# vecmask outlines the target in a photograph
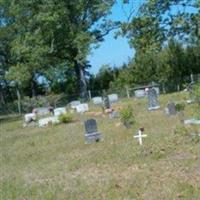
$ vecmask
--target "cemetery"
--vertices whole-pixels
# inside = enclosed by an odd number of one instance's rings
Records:
[[[25,0],[1,0],[0,7],[0,192],[0,200],[200,200],[200,12],[200,0],[41,0],[37,1]]]
[[[12,117],[6,120],[1,119],[1,169],[3,173],[1,176],[1,190],[7,188],[9,193],[3,194],[6,199],[11,199],[15,196],[23,197],[34,196],[38,199],[48,199],[49,196],[53,199],[79,199],[81,189],[81,196],[85,199],[105,198],[106,199],[123,199],[128,192],[130,197],[138,199],[179,199],[179,196],[188,197],[192,196],[195,200],[199,198],[200,168],[199,152],[200,146],[200,126],[183,124],[179,119],[174,110],[174,103],[170,101],[178,102],[187,98],[188,93],[173,93],[175,94],[160,95],[156,97],[159,102],[160,108],[150,112],[148,108],[149,102],[148,97],[142,99],[134,98],[123,98],[112,104],[106,99],[105,109],[112,107],[117,112],[119,116],[115,118],[110,118],[108,113],[103,112],[101,106],[97,105],[92,101],[87,104],[87,113],[84,106],[83,107],[84,112],[74,111],[73,116],[74,120],[68,123],[58,123],[57,112],[63,112],[68,113],[69,111],[62,108],[55,108],[55,116],[44,117],[39,119],[39,125],[27,127],[22,127],[23,119],[18,117]],[[126,127],[120,119],[123,108],[133,109],[134,120],[130,127]],[[186,120],[191,118],[194,108],[194,104],[186,104],[184,111]],[[167,106],[169,110],[170,117],[163,112]],[[129,120],[127,113],[123,119]],[[100,115],[95,115],[92,113],[100,113]],[[77,106],[83,105],[80,102]],[[34,117],[28,114],[28,117]],[[54,123],[47,123],[50,121]]]

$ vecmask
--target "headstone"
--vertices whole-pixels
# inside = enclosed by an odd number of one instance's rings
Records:
[[[142,128],[140,130],[139,128],[138,135],[135,135],[134,138],[138,139],[140,145],[142,145],[142,139],[143,137],[147,137],[147,135],[141,133],[145,130]]]
[[[86,121],[85,122],[85,143],[97,142],[100,141],[102,137],[101,138],[101,134],[102,133],[98,132],[96,120],[94,119],[90,119]]]
[[[108,95],[108,96],[110,103],[114,103],[118,102],[118,95],[116,94],[112,94]]]
[[[28,113],[27,115],[26,113],[24,117],[25,123],[29,123],[33,121],[36,121],[37,117],[35,113]]]
[[[65,107],[61,107],[59,108],[54,109],[54,116],[57,116],[68,113],[66,112],[66,108]]]
[[[92,99],[93,103],[96,105],[102,105],[103,101],[102,97],[95,97],[93,98]]]
[[[40,116],[49,114],[50,112],[48,107],[38,107],[40,108],[36,108],[32,111],[38,115],[40,115]]]
[[[44,118],[39,120],[38,123],[39,127],[44,127],[49,125],[50,123],[54,125],[57,124],[61,123],[60,122],[57,116],[53,116],[53,117]]]
[[[159,104],[158,103],[157,97],[157,93],[155,89],[154,88],[150,88],[148,92],[148,99],[149,105],[148,106],[148,110],[155,110],[160,108]]]
[[[184,124],[187,125],[200,125],[200,120],[194,119],[187,119],[189,120],[184,120]]]
[[[76,107],[76,111],[79,113],[83,113],[89,111],[89,107],[87,103],[85,103],[83,104],[77,105]]]
[[[147,96],[146,95],[146,94],[145,90],[139,89],[137,90],[135,90],[134,94],[135,92],[135,97],[139,98]]]
[[[76,105],[77,106],[81,104],[81,102],[77,100],[75,101],[70,102],[71,107],[72,109],[76,109]]]
[[[174,102],[171,102],[167,104],[166,110],[166,114],[170,116],[175,115],[176,115],[177,111],[176,113],[176,107]]]
[[[110,109],[111,105],[110,107],[110,101],[107,95],[104,99],[104,105],[105,109]]]
[[[111,119],[115,118],[119,118],[119,112],[118,112],[114,110],[112,110],[112,111],[109,115],[109,116]]]

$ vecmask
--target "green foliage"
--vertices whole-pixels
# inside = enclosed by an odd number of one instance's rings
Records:
[[[66,114],[61,114],[59,117],[59,121],[61,121],[63,123],[68,123],[72,122],[74,117],[73,116],[72,114],[68,113]]]
[[[185,108],[185,104],[183,103],[177,103],[175,106],[176,111],[179,112],[184,111]]]
[[[126,126],[126,125],[130,125],[134,123],[135,121],[134,113],[133,110],[132,106],[128,105],[127,107],[123,108],[120,112],[120,119],[122,123]]]

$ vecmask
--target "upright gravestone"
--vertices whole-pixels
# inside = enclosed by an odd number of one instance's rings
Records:
[[[76,109],[77,113],[83,113],[89,111],[89,107],[87,103],[83,103],[85,104],[80,104],[76,106]]]
[[[77,106],[81,104],[81,102],[77,100],[75,101],[70,102],[70,105],[72,109],[76,109],[76,105]]]
[[[55,109],[54,110],[54,116],[57,116],[68,113],[66,112],[66,108],[64,107],[60,107]]]
[[[96,120],[94,119],[90,119],[86,121],[85,122],[85,143],[87,144],[93,142],[97,142],[101,140],[101,134],[102,133],[98,132]]]
[[[110,101],[107,95],[105,98],[104,96],[104,108],[106,109],[110,109],[111,105],[110,107]]]
[[[166,114],[170,116],[175,115],[176,115],[176,107],[174,102],[171,102],[167,104],[166,110]]]
[[[116,94],[110,94],[109,96],[108,94],[108,98],[110,102],[110,103],[114,103],[118,102],[118,95]]]
[[[95,105],[102,105],[103,102],[102,97],[94,97],[92,100]]]
[[[149,111],[154,110],[155,110],[160,108],[157,98],[157,93],[155,89],[154,88],[150,88],[148,92],[148,110],[151,110]]]

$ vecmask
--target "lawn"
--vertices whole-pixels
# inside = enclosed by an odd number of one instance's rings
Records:
[[[166,117],[163,110],[166,104],[169,100],[179,101],[187,98],[185,94],[177,93],[169,95],[161,95],[159,99],[162,109],[151,112],[147,111],[147,99],[123,99],[113,107],[120,108],[130,105],[133,106],[136,120],[135,124],[131,129],[127,129],[121,125],[119,119],[111,119],[107,116],[102,115],[98,113],[102,109],[92,107],[91,112],[81,115],[75,116],[76,120],[73,123],[50,126],[46,128],[30,127],[22,128],[22,118],[0,119],[0,200],[97,200],[111,199],[118,200],[131,200],[135,199],[140,200],[172,200],[177,199],[192,200],[196,200],[200,199],[200,136],[196,133],[200,133],[200,126],[184,126],[180,121],[178,116]],[[98,129],[103,135],[103,142],[85,145],[84,140],[84,120],[89,118],[95,118],[98,123]],[[143,146],[140,146],[133,136],[140,127],[144,127],[146,136],[143,141]],[[185,114],[186,119],[191,117],[193,112],[193,105],[186,105]]]

